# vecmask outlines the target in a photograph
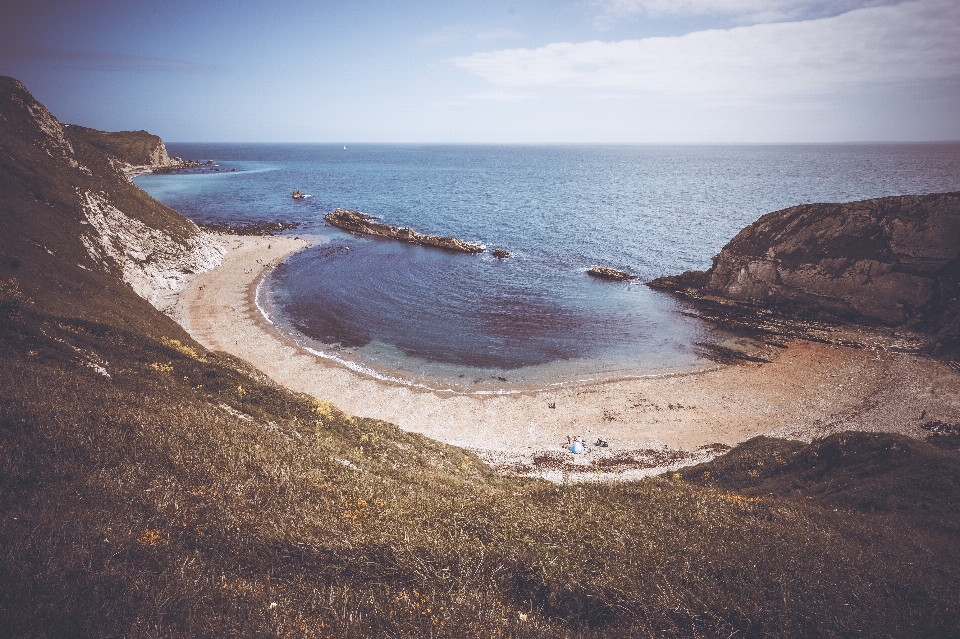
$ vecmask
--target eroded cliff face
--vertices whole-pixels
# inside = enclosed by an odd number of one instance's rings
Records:
[[[894,326],[918,317],[952,294],[946,281],[951,263],[960,259],[960,194],[938,194],[934,195],[890,197],[845,204],[818,204],[798,206],[766,215],[739,233],[716,257],[703,292],[738,300],[752,299],[826,310],[845,316],[870,318]]]
[[[107,134],[80,127],[65,127],[16,80],[0,77],[0,254],[23,256],[0,266],[28,287],[32,280],[38,288],[57,291],[66,300],[88,297],[90,288],[121,286],[120,280],[155,307],[165,311],[188,275],[215,267],[223,257],[225,250],[189,220],[154,200],[131,183],[116,165],[118,155],[106,152],[88,139],[130,144],[130,158],[159,163],[170,160],[159,137],[148,135]]]
[[[960,193],[888,197],[843,204],[814,204],[797,206],[765,215],[735,236],[714,259],[712,269],[653,280],[651,287],[778,307],[789,311],[879,323],[892,326],[906,325],[921,330],[936,332],[955,321],[960,311],[958,279],[960,272]]]
[[[91,258],[98,262],[105,270],[118,269],[121,277],[136,293],[160,310],[168,312],[174,301],[172,295],[181,288],[189,275],[209,270],[220,264],[224,254],[224,248],[208,235],[200,233],[177,240],[160,229],[151,227],[125,213],[111,204],[105,195],[88,192],[83,193],[81,206],[89,228],[82,232],[80,239]]]

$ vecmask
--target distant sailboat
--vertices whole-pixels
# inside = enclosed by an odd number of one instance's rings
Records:
[[[343,150],[346,150],[346,146],[343,146]]]

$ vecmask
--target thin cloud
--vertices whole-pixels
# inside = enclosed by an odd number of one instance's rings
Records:
[[[508,29],[498,29],[477,34],[474,38],[478,41],[507,40],[508,39],[518,39],[522,37],[522,34],[516,31]]]
[[[470,94],[466,96],[469,100],[495,102],[518,102],[523,101],[535,96],[535,94],[501,89],[493,89],[485,91]]]
[[[462,29],[456,26],[446,26],[416,38],[418,43],[425,45],[431,45],[442,44],[454,41],[460,37]]]
[[[803,20],[834,16],[857,9],[893,4],[898,0],[592,0],[591,4],[598,10],[598,19],[601,23],[613,21],[628,16],[637,15],[651,17],[674,17],[707,16],[727,18],[750,24],[796,20]]]
[[[693,95],[734,97],[740,100],[781,96],[837,92],[855,85],[960,77],[960,4],[952,0],[925,0],[897,5],[856,10],[835,17],[795,22],[762,24],[723,30],[708,30],[675,37],[660,37],[612,42],[555,43],[535,49],[512,49],[477,53],[450,60],[455,66],[481,77],[496,87],[516,89],[524,88],[569,87],[593,90],[627,90],[636,93],[673,96]]]
[[[0,43],[0,58],[15,58],[48,61],[86,69],[101,69],[125,71],[142,71],[147,70],[170,71],[204,71],[214,69],[211,65],[184,61],[135,55],[41,47],[24,47]]]

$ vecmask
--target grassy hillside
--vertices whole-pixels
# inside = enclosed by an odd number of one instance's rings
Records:
[[[960,462],[957,453],[892,436],[845,435],[804,447],[777,440],[756,441],[715,462],[680,475],[625,485],[560,486],[494,476],[471,455],[376,421],[351,418],[330,407],[269,384],[242,363],[175,339],[155,340],[99,324],[24,311],[7,289],[0,383],[0,538],[4,552],[0,590],[0,624],[19,636],[42,634],[140,635],[447,636],[622,636],[626,634],[789,636],[865,634],[869,636],[949,636],[960,624],[957,514]],[[829,457],[833,483],[808,463],[835,449],[849,450],[846,457]],[[876,451],[910,463],[876,465]],[[867,437],[870,447],[849,446]]]
[[[69,127],[69,134],[71,138],[81,140],[107,154],[113,156],[130,165],[138,166],[154,164],[168,159],[165,147],[160,137],[143,130],[137,131],[105,132],[81,126],[74,125]]]
[[[495,475],[472,455],[378,421],[347,416],[329,405],[278,387],[248,365],[222,353],[208,353],[107,270],[95,270],[78,246],[70,194],[97,179],[96,150],[75,142],[74,156],[94,174],[48,167],[40,145],[9,146],[17,134],[9,111],[0,122],[0,242],[0,629],[3,636],[564,637],[673,636],[677,637],[960,636],[960,534],[957,524],[960,453],[903,438],[846,434],[806,446],[778,440],[754,440],[713,463],[683,473],[634,483],[572,486]],[[139,194],[109,191],[121,207],[144,201]],[[170,210],[150,203],[154,224],[166,225]]]

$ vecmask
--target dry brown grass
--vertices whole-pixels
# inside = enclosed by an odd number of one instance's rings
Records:
[[[960,623],[957,526],[929,527],[930,517],[948,519],[956,513],[957,454],[916,443],[912,450],[919,461],[939,463],[937,489],[923,483],[920,464],[909,477],[928,503],[923,526],[912,511],[859,509],[791,491],[761,490],[772,476],[809,488],[815,481],[789,469],[807,447],[770,440],[691,473],[620,485],[559,485],[496,476],[469,453],[400,430],[387,423],[344,415],[331,406],[278,388],[237,360],[168,339],[155,341],[120,329],[26,312],[4,316],[0,386],[0,624],[10,636],[570,637],[671,636],[952,636]],[[84,364],[92,356],[103,362],[110,378]]]

